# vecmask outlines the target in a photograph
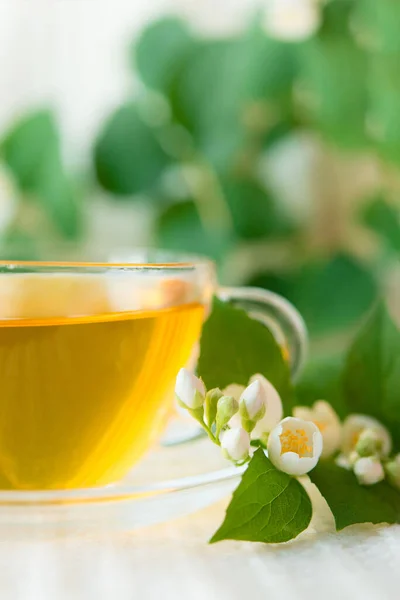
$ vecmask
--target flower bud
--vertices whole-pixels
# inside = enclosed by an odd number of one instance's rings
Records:
[[[215,388],[208,391],[205,398],[204,407],[204,419],[209,428],[214,424],[216,418],[217,410],[217,404],[220,398],[224,395],[219,388]]]
[[[277,390],[265,377],[259,374],[255,374],[250,380],[250,382],[259,381],[263,395],[264,403],[266,408],[265,415],[259,420],[257,422],[251,436],[254,439],[261,439],[275,427],[283,418],[283,408],[281,399]]]
[[[266,409],[263,391],[259,381],[255,379],[243,392],[239,401],[239,411],[242,421],[243,427],[249,432],[251,432],[257,422],[264,417]]]
[[[237,413],[239,406],[237,401],[231,396],[222,396],[218,401],[217,405],[216,422],[216,435],[218,439],[219,434],[223,427],[228,424],[231,418]]]
[[[177,399],[182,407],[194,410],[202,407],[205,399],[206,390],[203,382],[192,373],[183,367],[179,372],[176,379],[175,392]]]
[[[355,446],[355,452],[361,457],[366,457],[380,455],[382,451],[383,443],[381,438],[377,431],[373,429],[368,428],[362,431]]]
[[[383,480],[385,476],[384,470],[382,465],[379,459],[375,457],[362,457],[357,460],[354,465],[353,469],[358,481],[362,485],[372,485],[377,483]]]
[[[221,446],[223,454],[226,458],[236,463],[245,461],[249,457],[250,443],[250,435],[242,428],[235,428],[233,429],[229,429],[222,434],[221,439]]]
[[[400,489],[400,454],[397,454],[393,459],[387,462],[384,468],[389,482],[394,488]]]

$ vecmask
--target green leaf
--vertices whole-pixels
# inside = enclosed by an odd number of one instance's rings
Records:
[[[137,194],[149,190],[157,184],[165,168],[171,164],[171,159],[163,150],[158,140],[156,131],[143,122],[134,103],[130,103],[121,107],[113,114],[100,135],[96,143],[94,154],[95,167],[99,183],[108,191],[120,196]]]
[[[77,188],[64,172],[60,155],[49,148],[48,153],[37,170],[36,175],[36,190],[41,198],[41,203],[43,207],[65,238],[71,239],[75,239],[82,233],[82,214],[80,204],[81,198],[78,192]]]
[[[377,294],[377,288],[372,274],[357,260],[349,255],[339,254],[326,262],[320,261],[309,264],[296,276],[291,294],[289,298],[296,306],[302,315],[312,335],[318,335],[349,327],[359,320],[371,306]]]
[[[47,159],[50,153],[58,152],[59,141],[56,126],[52,114],[48,111],[44,110],[26,116],[18,122],[9,132],[1,144],[1,152],[4,159],[14,176],[21,190],[28,192],[32,192],[36,189],[37,181],[37,171]]]
[[[346,330],[357,322],[371,306],[377,294],[377,287],[373,274],[358,260],[348,254],[338,254],[328,260],[313,260],[308,263],[298,272],[293,271],[273,277],[270,273],[260,273],[251,278],[251,285],[258,285],[282,294],[290,300],[298,309],[304,318],[311,336],[317,337],[341,330]]]
[[[198,363],[198,372],[208,389],[216,387],[222,389],[232,383],[247,385],[251,376],[256,373],[264,375],[277,389],[281,397],[286,412],[290,411],[293,405],[293,397],[288,363],[284,360],[281,349],[270,331],[264,324],[249,317],[246,312],[214,297],[211,314],[204,325],[200,342],[200,355]]]
[[[331,462],[321,461],[309,474],[310,478],[320,491],[326,500],[334,516],[337,530],[341,530],[347,526],[359,523],[387,523],[391,524],[400,522],[400,493],[385,482],[366,487],[359,484],[353,472],[345,470]]]
[[[256,181],[245,179],[231,178],[223,181],[222,187],[226,201],[230,210],[235,230],[238,236],[243,239],[254,239],[281,235],[290,232],[290,228],[278,210],[274,200]]]
[[[371,201],[365,208],[362,215],[362,219],[366,226],[376,233],[385,243],[388,247],[398,253],[400,253],[400,214],[396,207],[384,200],[384,198],[378,196]]]
[[[343,390],[342,381],[345,359],[343,355],[330,355],[326,356],[322,355],[316,355],[308,361],[295,388],[296,398],[296,404],[301,405],[310,406],[320,399],[327,400],[331,405],[341,418],[345,418],[348,413],[344,397]]]
[[[217,228],[215,222],[206,223],[201,220],[199,213],[195,205],[191,200],[169,206],[159,214],[155,225],[156,231],[156,236],[159,246],[167,249],[180,250],[206,255],[218,260],[224,255],[230,244],[230,234]]]
[[[167,91],[173,79],[195,43],[185,22],[175,17],[170,17],[152,23],[142,32],[134,48],[134,62],[144,83],[150,87],[163,92]]]
[[[172,89],[170,99],[175,117],[192,133],[197,148],[220,172],[228,172],[235,163],[248,140],[250,134],[245,123],[245,116],[250,108],[255,105],[266,109],[267,114],[272,114],[273,122],[278,121],[284,108],[286,114],[296,68],[295,52],[289,45],[268,38],[260,28],[252,28],[240,37],[227,39],[203,41],[190,55],[177,76]]]
[[[293,283],[293,277],[292,273],[287,274],[284,272],[277,273],[269,271],[259,272],[252,275],[245,283],[246,286],[263,288],[274,292],[287,298],[292,297]]]
[[[312,507],[311,502],[305,490],[297,480],[275,468],[260,448],[255,453],[237,488],[227,509],[225,520],[222,525],[210,540],[211,544],[225,539],[271,543],[279,543],[288,541],[296,537],[309,526],[312,515]]]
[[[368,414],[375,417],[387,426],[391,432],[396,446],[400,448],[400,332],[388,313],[386,308],[381,302],[373,312],[354,342],[347,357],[344,378],[344,390],[346,403],[349,411]]]
[[[400,39],[398,29],[398,25],[400,18],[400,5],[396,2],[392,0],[381,0],[377,2],[374,0],[361,0],[355,3],[354,25],[361,34],[361,39],[366,45],[366,49],[372,49],[380,52],[386,56],[390,54],[398,54],[400,51]]]
[[[0,146],[0,151],[6,163],[12,172],[21,191],[30,195],[38,202],[62,235],[70,239],[76,239],[81,232],[82,224],[82,216],[79,196],[73,183],[63,167],[62,160],[60,142],[56,123],[50,111],[39,111],[24,118],[10,131]]]
[[[230,88],[236,87],[236,83],[232,75],[235,43],[230,40],[204,41],[197,47],[195,52],[191,54],[175,80],[170,98],[175,118],[185,126],[193,136],[197,149],[203,154],[219,169],[226,169],[231,163],[238,150],[244,144],[244,131],[240,121],[240,103],[237,90]]]
[[[343,148],[364,148],[368,141],[365,130],[366,114],[368,106],[367,81],[367,57],[357,44],[349,29],[349,24],[354,1],[341,0],[325,4],[323,11],[323,24],[318,33],[302,45],[299,55],[302,73],[302,81],[309,103],[305,108],[309,110],[308,118],[315,123],[325,136]]]
[[[370,58],[370,65],[368,77],[369,93],[368,130],[377,150],[382,158],[400,164],[400,119],[398,107],[400,92],[400,76],[398,66],[399,59],[397,53],[391,56],[375,53]]]

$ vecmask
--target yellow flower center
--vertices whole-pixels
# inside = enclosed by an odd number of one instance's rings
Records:
[[[305,430],[301,429],[291,430],[288,429],[280,434],[281,448],[281,455],[288,452],[292,452],[296,453],[301,457],[308,457],[312,456],[312,445],[308,444],[309,440]]]
[[[350,443],[351,445],[351,449],[353,450],[356,446],[360,437],[362,430],[358,430],[360,431],[357,431],[352,434]]]

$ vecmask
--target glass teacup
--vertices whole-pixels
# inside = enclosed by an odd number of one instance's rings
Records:
[[[271,326],[296,372],[303,357],[305,336],[301,318],[290,304],[270,292],[250,288],[217,290],[214,265],[206,259],[156,253],[141,253],[139,259],[131,253],[120,254],[109,262],[68,262],[0,261],[0,489],[63,489],[104,485],[122,479],[159,435],[171,410],[171,391],[177,371],[187,363],[197,340],[213,294],[240,304]]]

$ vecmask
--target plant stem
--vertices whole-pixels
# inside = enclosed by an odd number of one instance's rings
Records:
[[[214,435],[211,429],[203,422],[202,425],[208,436],[213,443],[219,446],[220,445],[218,440]]]

